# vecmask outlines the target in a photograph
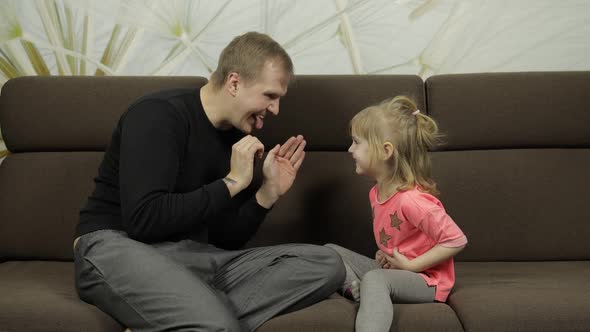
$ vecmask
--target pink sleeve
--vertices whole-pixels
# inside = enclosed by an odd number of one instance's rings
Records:
[[[433,203],[426,207],[422,207],[415,201],[415,205],[405,209],[404,214],[408,217],[407,219],[423,232],[437,244],[446,247],[460,247],[467,244],[467,238],[451,217],[446,212],[443,207]]]
[[[425,233],[435,240],[437,244],[446,247],[460,247],[467,244],[467,238],[451,217],[446,213],[444,209],[439,207],[430,211],[426,214],[422,223],[424,228]]]

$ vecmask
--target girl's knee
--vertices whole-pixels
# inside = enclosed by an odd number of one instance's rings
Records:
[[[385,283],[385,273],[388,271],[384,269],[376,269],[368,271],[364,276],[363,276],[361,281],[361,285],[366,285],[370,286],[379,285],[384,285]]]

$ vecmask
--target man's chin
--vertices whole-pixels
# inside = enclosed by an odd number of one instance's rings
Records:
[[[240,126],[240,128],[238,128],[241,132],[247,135],[252,133],[254,131],[254,127],[253,126],[249,124],[245,124],[245,125]]]

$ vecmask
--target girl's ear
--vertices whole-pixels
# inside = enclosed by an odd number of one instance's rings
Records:
[[[391,158],[393,155],[394,151],[394,147],[392,143],[390,142],[385,142],[383,145],[383,160],[387,160]]]

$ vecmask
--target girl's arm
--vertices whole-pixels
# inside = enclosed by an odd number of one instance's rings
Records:
[[[461,251],[466,246],[454,247],[445,247],[441,245],[436,245],[428,251],[412,260],[409,259],[397,250],[399,248],[394,248],[392,257],[382,252],[382,256],[386,257],[387,263],[382,267],[386,268],[407,270],[414,272],[421,272],[446,260],[452,257]]]

